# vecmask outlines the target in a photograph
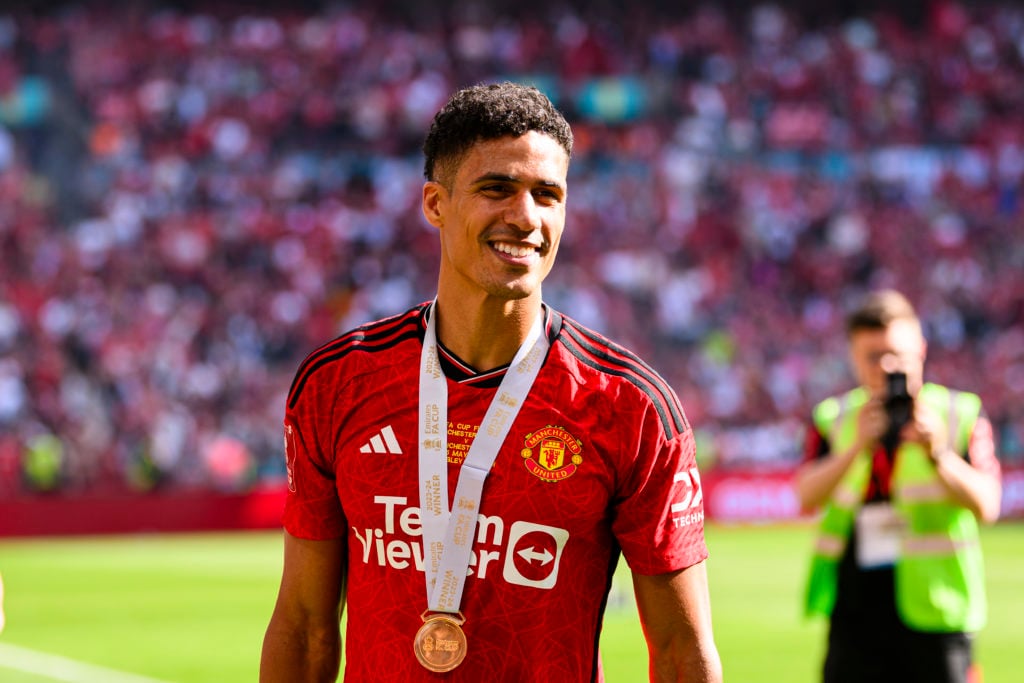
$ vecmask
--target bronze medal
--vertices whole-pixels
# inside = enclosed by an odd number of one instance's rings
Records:
[[[418,629],[414,641],[414,652],[421,665],[428,670],[436,672],[444,672],[452,670],[462,662],[467,653],[467,640],[456,615],[439,615],[424,619],[423,625]]]

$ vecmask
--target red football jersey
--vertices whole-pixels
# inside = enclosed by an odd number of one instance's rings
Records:
[[[450,681],[601,681],[598,642],[606,599],[620,549],[632,570],[645,574],[664,573],[694,565],[707,557],[703,531],[703,507],[692,432],[672,388],[636,356],[548,308],[545,323],[552,348],[486,480],[470,568],[462,601],[468,652],[464,663],[443,677]],[[288,399],[285,422],[289,485],[283,525],[292,535],[309,539],[348,539],[346,680],[434,681],[440,677],[421,668],[413,652],[413,640],[427,605],[419,507],[417,432],[419,363],[425,326],[425,304],[395,317],[363,326],[314,351],[299,368]],[[441,359],[448,380],[448,428],[449,500],[453,499],[459,470],[503,372],[475,374],[442,349]]]

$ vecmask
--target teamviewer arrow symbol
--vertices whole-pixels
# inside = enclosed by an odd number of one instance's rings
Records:
[[[537,552],[534,546],[520,550],[517,554],[532,565],[534,560],[538,560],[542,565],[546,565],[552,561],[554,556],[549,551],[545,549],[541,552]]]

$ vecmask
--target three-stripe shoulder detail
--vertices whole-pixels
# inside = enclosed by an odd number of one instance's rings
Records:
[[[667,438],[671,439],[677,434],[688,431],[690,426],[676,394],[668,384],[655,370],[633,353],[575,322],[563,317],[562,333],[559,338],[567,350],[575,356],[581,363],[605,373],[623,378],[647,394],[661,419]]]
[[[300,365],[290,388],[287,403],[289,409],[294,408],[304,387],[312,376],[320,369],[343,358],[353,351],[374,352],[385,351],[406,340],[413,338],[421,338],[423,333],[421,305],[402,314],[363,325],[335,339],[309,354]]]

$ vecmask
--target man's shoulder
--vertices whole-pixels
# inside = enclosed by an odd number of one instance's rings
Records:
[[[308,384],[326,376],[329,381],[338,375],[353,376],[353,366],[369,362],[374,367],[380,367],[382,358],[399,353],[404,344],[422,341],[423,331],[423,310],[427,304],[420,304],[400,314],[365,323],[322,345],[307,355],[298,368],[289,391],[288,406],[293,407]]]
[[[828,427],[844,416],[861,408],[870,398],[868,391],[864,387],[858,386],[841,393],[830,396],[818,402],[812,410],[812,421],[818,430],[822,433],[828,432]]]
[[[870,396],[867,390],[864,387],[858,386],[842,392],[831,395],[819,401],[815,406],[814,411],[843,412],[851,408],[859,407],[868,401]]]
[[[955,400],[976,401],[980,401],[980,396],[974,392],[932,382],[926,382],[923,386],[923,391]]]
[[[930,382],[924,384],[922,391],[923,398],[935,409],[941,412],[952,411],[956,413],[959,419],[971,422],[984,414],[981,396],[970,391],[956,389],[946,386]]]
[[[559,326],[556,342],[561,351],[564,362],[573,366],[574,371],[581,375],[600,375],[603,383],[619,384],[633,389],[638,400],[651,402],[661,417],[668,436],[689,430],[689,425],[674,389],[669,384],[656,370],[636,354],[617,342],[563,314],[558,314]]]

